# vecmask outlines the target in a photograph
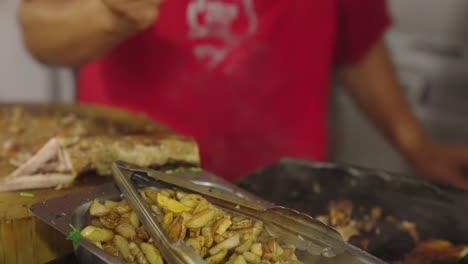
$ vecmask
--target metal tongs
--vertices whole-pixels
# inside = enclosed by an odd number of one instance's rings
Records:
[[[113,165],[114,178],[121,191],[129,201],[145,227],[153,238],[163,257],[170,264],[200,264],[204,263],[203,259],[190,247],[179,241],[174,241],[168,237],[159,222],[153,215],[152,211],[147,207],[137,188],[152,187],[176,188],[182,191],[201,195],[213,204],[221,208],[262,222],[267,232],[275,238],[286,243],[295,245],[297,249],[305,252],[310,255],[332,258],[345,254],[356,257],[357,256],[366,263],[385,263],[346,243],[338,232],[334,229],[309,216],[300,213],[294,210],[278,206],[267,206],[263,203],[258,203],[239,198],[231,194],[201,185],[160,172],[117,160]]]

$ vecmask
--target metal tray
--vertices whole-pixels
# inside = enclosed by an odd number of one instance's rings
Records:
[[[72,231],[71,225],[80,230],[91,220],[88,211],[91,204],[94,199],[103,199],[117,200],[121,198],[121,193],[113,183],[102,185],[91,190],[67,195],[59,198],[49,200],[33,205],[30,209],[36,216],[66,236]],[[174,173],[174,177],[180,177],[203,186],[212,187],[214,192],[218,191],[231,194],[244,199],[260,202],[265,204],[265,206],[271,206],[271,203],[251,194],[228,182],[211,174],[205,172],[193,173],[188,170],[186,172]],[[92,264],[96,263],[120,263],[124,264],[125,262],[102,251],[86,240],[82,240],[79,247],[76,252],[77,257],[80,263]]]
[[[343,165],[313,162],[287,158],[280,161],[238,181],[240,187],[263,198],[281,205],[315,216],[326,213],[329,201],[340,199],[349,199],[356,205],[370,206],[380,206],[385,214],[416,223],[422,240],[431,239],[444,239],[456,243],[468,243],[468,192],[451,188],[442,187],[431,184],[419,179],[394,174],[383,171]],[[404,242],[399,234],[391,231],[372,238],[369,253],[387,261],[392,261],[401,259],[415,246]],[[314,186],[320,186],[320,192],[314,192]]]
[[[31,209],[35,215],[61,232],[66,236],[71,230],[70,224],[81,230],[91,220],[88,211],[89,207],[93,199],[107,199],[116,200],[121,197],[120,191],[116,188],[114,184],[107,184],[90,191],[81,192],[34,205]],[[200,173],[182,173],[174,174],[174,177],[182,177],[200,185],[212,187],[214,192],[228,193],[244,199],[262,203],[267,207],[271,206],[272,204],[245,191],[234,185],[206,172]],[[374,258],[361,258],[362,255],[357,255],[358,249],[354,251],[349,251],[341,255],[334,258],[327,258],[323,256],[298,255],[305,263],[312,264],[318,263],[349,264],[363,264],[367,263],[379,264],[384,263]],[[124,261],[109,255],[86,240],[82,240],[76,253],[80,263],[125,263]]]

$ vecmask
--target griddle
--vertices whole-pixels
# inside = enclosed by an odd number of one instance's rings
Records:
[[[454,243],[468,243],[468,192],[448,187],[437,186],[416,178],[391,173],[384,171],[359,167],[301,160],[286,158],[239,180],[237,184],[241,187],[265,199],[300,211],[315,216],[327,213],[328,204],[331,200],[346,199],[351,200],[355,206],[381,207],[386,215],[394,216],[400,219],[416,223],[421,240],[436,239],[448,240]],[[411,239],[394,230],[383,228],[381,234],[372,238],[371,245],[368,250],[372,254],[386,261],[393,261],[401,259],[412,250]],[[317,185],[321,190],[317,193]]]

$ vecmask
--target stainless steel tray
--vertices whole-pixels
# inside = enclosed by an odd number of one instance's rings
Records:
[[[108,200],[117,200],[121,198],[121,194],[117,187],[113,184],[109,183],[97,187],[92,190],[80,192],[49,200],[33,205],[30,209],[37,217],[51,226],[66,236],[72,231],[72,226],[80,230],[91,220],[88,212],[91,202],[95,199]],[[256,196],[251,194],[228,182],[214,175],[204,171],[200,172],[192,172],[189,168],[178,172],[166,171],[176,177],[182,178],[202,186],[213,188],[213,191],[235,196],[244,199],[257,202],[270,207],[272,204]],[[80,262],[88,264],[99,263],[126,263],[122,260],[112,256],[99,249],[89,242],[83,239],[80,243],[80,247],[77,249],[76,254]]]
[[[121,198],[120,192],[114,184],[107,184],[88,191],[82,192],[43,202],[32,206],[31,209],[36,216],[67,236],[72,229],[70,224],[80,230],[91,220],[88,211],[89,207],[94,199],[105,199],[116,200]],[[219,192],[225,195],[234,195],[241,198],[263,204],[267,207],[272,206],[272,204],[241,189],[211,174],[205,172],[195,173],[188,170],[186,172],[174,173],[174,177],[180,177],[198,184],[205,186],[212,187],[214,192]],[[80,263],[125,263],[123,260],[109,255],[86,240],[82,240],[76,253]],[[355,252],[351,251],[333,258],[327,258],[323,256],[311,256],[313,255],[302,256],[302,260],[306,263],[314,264],[317,263],[335,263],[339,264],[344,263],[348,264],[359,263],[385,263],[371,257],[362,258],[362,252],[357,249]]]

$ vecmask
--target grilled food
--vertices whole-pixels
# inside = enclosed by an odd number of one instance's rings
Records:
[[[100,175],[111,175],[111,162],[118,159],[125,160],[143,166],[160,166],[173,162],[177,163],[195,165],[199,163],[197,146],[192,140],[171,134],[169,130],[157,126],[144,116],[135,115],[106,108],[85,106],[51,106],[47,107],[31,106],[18,107],[12,106],[0,106],[0,127],[3,131],[0,135],[0,145],[2,149],[0,153],[0,191],[7,191],[55,187],[65,187],[73,183],[77,176],[88,171],[93,171]]]
[[[382,209],[378,207],[369,208],[361,207],[358,211],[350,200],[334,200],[329,203],[327,215],[323,215],[317,216],[317,219],[337,229],[347,241],[375,254],[380,255],[389,256],[388,260],[395,264],[461,264],[468,259],[468,245],[456,245],[444,240],[435,240],[421,241],[419,233],[416,224],[408,221],[402,220],[392,216],[385,215]],[[394,248],[387,247],[382,249],[375,249],[372,244],[379,239],[385,239],[385,236],[390,234],[392,240],[384,244],[393,246]],[[401,251],[409,253],[403,258],[393,261],[395,256],[401,256]],[[400,254],[391,254],[396,251]]]
[[[418,244],[414,250],[406,257],[402,264],[433,264],[437,263],[452,264],[461,264],[465,263],[468,259],[468,245],[455,245],[447,241],[441,240],[432,240],[428,241],[424,241]]]

